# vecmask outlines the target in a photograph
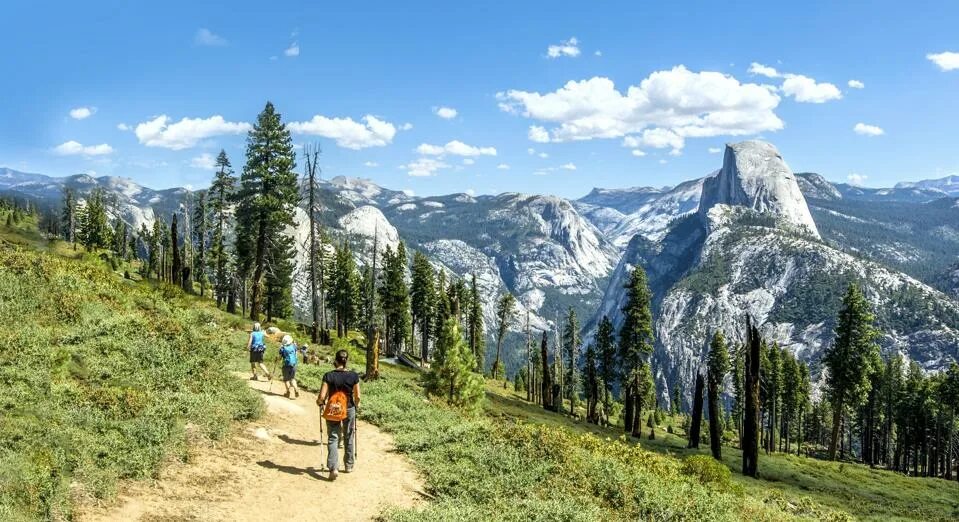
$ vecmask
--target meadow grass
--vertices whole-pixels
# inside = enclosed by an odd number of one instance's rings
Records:
[[[0,348],[0,421],[0,520],[68,520],[76,502],[112,497],[119,479],[152,477],[166,458],[187,458],[188,437],[223,438],[234,420],[253,418],[262,412],[262,403],[244,384],[223,370],[223,362],[232,357],[222,333],[236,325],[231,317],[171,286],[137,283],[121,278],[97,261],[67,259],[12,247],[8,232],[0,249]]]

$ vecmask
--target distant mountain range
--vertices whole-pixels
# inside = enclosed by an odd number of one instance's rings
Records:
[[[589,332],[602,313],[616,317],[622,300],[622,284],[633,263],[645,266],[655,295],[658,379],[664,402],[675,385],[685,391],[701,366],[706,340],[719,327],[735,340],[747,311],[763,322],[765,335],[789,347],[816,369],[820,351],[831,338],[832,323],[844,285],[853,278],[864,283],[887,335],[883,342],[886,352],[899,351],[932,371],[959,357],[959,187],[956,176],[877,189],[830,182],[816,173],[793,174],[773,146],[757,141],[728,146],[721,169],[673,187],[612,189],[597,188],[578,200],[530,194],[412,196],[357,178],[338,177],[321,183],[322,221],[333,233],[353,241],[359,262],[369,259],[374,233],[380,245],[395,245],[402,238],[411,248],[425,251],[436,265],[460,276],[476,275],[487,306],[487,326],[492,325],[493,304],[499,294],[508,290],[518,297],[519,309],[507,365],[515,369],[526,352],[520,347],[527,311],[533,330],[549,329],[568,306],[575,309]],[[58,178],[0,168],[0,192],[50,207],[59,206],[67,186],[83,196],[98,186],[113,195],[117,214],[136,228],[177,211],[190,192],[184,189],[151,190],[125,178],[80,175]],[[305,213],[300,212],[296,237],[306,243]],[[295,301],[307,303],[307,288],[294,286]],[[298,268],[305,268],[305,257],[299,255]]]

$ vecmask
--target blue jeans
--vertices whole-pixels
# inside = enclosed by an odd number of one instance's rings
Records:
[[[327,469],[331,470],[338,469],[338,462],[339,460],[338,449],[341,426],[344,432],[344,446],[345,452],[344,461],[346,468],[352,468],[355,460],[355,420],[356,412],[355,407],[349,407],[347,417],[344,421],[325,421],[328,432],[328,450]]]

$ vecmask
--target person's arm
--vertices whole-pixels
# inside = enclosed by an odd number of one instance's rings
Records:
[[[361,398],[359,382],[358,381],[355,385],[354,383],[353,392],[353,398],[354,406],[358,408],[360,404],[360,400]]]
[[[328,392],[328,384],[324,381],[322,384],[320,392],[317,396],[317,400],[316,402],[318,406],[323,407],[326,401]]]
[[[253,338],[253,334],[251,333],[248,339],[247,351],[248,349],[249,351],[252,347]]]

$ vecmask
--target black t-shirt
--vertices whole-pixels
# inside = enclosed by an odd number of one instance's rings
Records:
[[[349,407],[354,407],[353,387],[359,382],[359,377],[356,372],[349,370],[334,370],[326,373],[323,378],[323,382],[327,384],[328,388],[327,399],[336,391],[341,390],[347,395]]]

